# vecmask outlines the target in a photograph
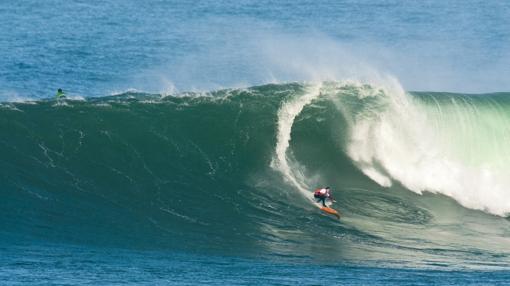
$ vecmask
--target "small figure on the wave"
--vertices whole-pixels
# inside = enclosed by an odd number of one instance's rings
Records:
[[[331,190],[329,186],[327,187],[318,189],[314,191],[314,198],[318,199],[317,200],[317,203],[322,202],[322,204],[325,208],[326,206],[326,199],[329,199],[330,201],[335,202],[335,201],[332,195],[331,194]]]

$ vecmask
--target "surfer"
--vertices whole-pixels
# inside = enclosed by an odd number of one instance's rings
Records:
[[[331,194],[331,190],[329,186],[327,187],[318,189],[314,191],[314,198],[318,199],[317,200],[317,203],[322,202],[322,204],[325,208],[326,206],[326,202],[325,204],[326,199],[328,199],[334,202],[336,202],[335,201]]]
[[[57,99],[65,98],[66,97],[62,89],[60,87],[57,91],[57,92],[55,96],[56,100]]]

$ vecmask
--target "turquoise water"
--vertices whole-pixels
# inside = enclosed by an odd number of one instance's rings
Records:
[[[142,4],[128,1],[93,2],[25,1],[0,6],[0,129],[0,280],[9,285],[144,284],[275,284],[282,285],[365,284],[504,284],[508,278],[510,233],[509,154],[510,100],[504,75],[508,68],[507,5],[503,3],[451,2],[447,3],[355,2],[203,2],[191,4],[174,1],[154,1]],[[310,191],[325,184],[332,186],[342,217],[339,221],[320,212],[312,200]],[[55,89],[63,87],[68,99],[53,100]]]

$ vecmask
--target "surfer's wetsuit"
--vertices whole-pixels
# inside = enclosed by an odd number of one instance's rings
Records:
[[[324,207],[327,207],[325,203],[326,199],[333,199],[330,193],[330,188],[328,187],[324,188],[315,190],[314,195],[314,196],[317,200],[318,204],[320,201]]]
[[[58,89],[57,94],[55,96],[56,99],[64,98],[66,97],[63,91],[61,90],[63,89]]]

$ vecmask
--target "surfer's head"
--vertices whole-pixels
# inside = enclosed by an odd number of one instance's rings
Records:
[[[328,186],[326,187],[324,188],[328,190],[331,188]]]
[[[62,93],[62,89],[60,87],[58,90],[59,93]]]

